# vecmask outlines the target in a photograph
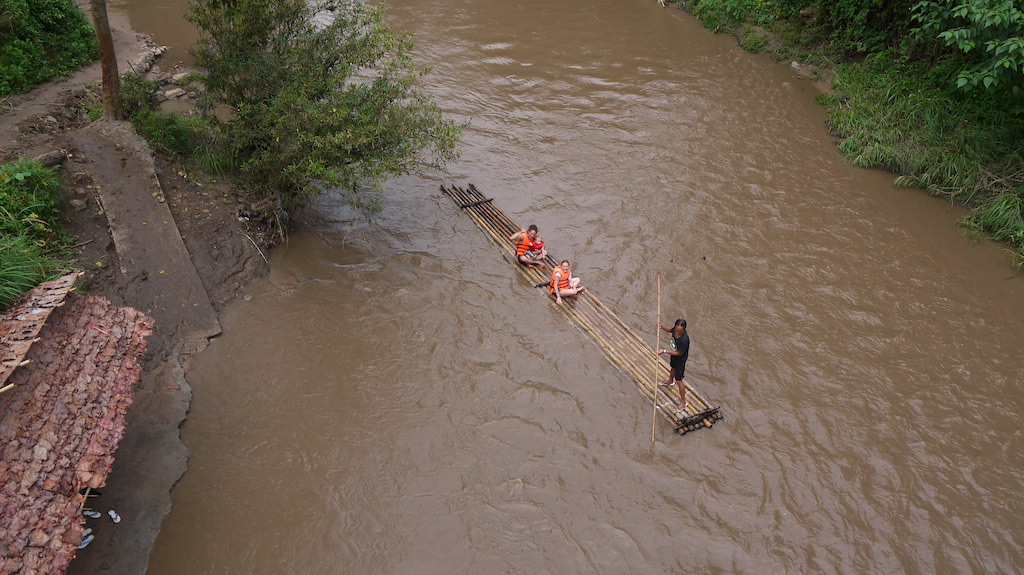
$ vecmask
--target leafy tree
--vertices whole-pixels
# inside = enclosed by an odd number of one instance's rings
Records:
[[[1007,91],[1019,98],[1024,87],[1024,12],[1019,1],[1009,0],[924,0],[914,6],[912,18],[922,26],[914,31],[920,39],[937,39],[965,56],[966,67],[958,74],[957,87],[967,89],[979,87],[995,91]]]
[[[372,212],[381,209],[375,193],[387,178],[426,166],[440,167],[455,158],[461,127],[445,118],[431,96],[416,88],[415,83],[427,70],[417,71],[411,57],[412,41],[408,35],[395,35],[384,22],[380,10],[352,0],[198,0],[191,3],[188,18],[203,34],[192,52],[202,72],[209,106],[228,108],[230,119],[216,123],[230,163],[246,174],[251,185],[273,195],[290,212],[306,196],[331,187],[352,191],[355,204]]]

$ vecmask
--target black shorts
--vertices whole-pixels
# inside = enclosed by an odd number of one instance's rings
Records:
[[[675,381],[680,381],[684,379],[686,361],[676,361],[674,356],[671,357],[670,364],[674,373],[674,377]]]

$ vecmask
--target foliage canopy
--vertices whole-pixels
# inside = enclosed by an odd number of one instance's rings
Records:
[[[946,47],[953,48],[964,55],[965,65],[957,76],[957,87],[969,89],[979,87],[992,90],[1007,91],[1019,97],[1024,86],[1024,9],[1019,1],[1007,0],[924,0],[915,5],[912,18],[921,25],[915,32],[920,39],[940,39]]]
[[[372,211],[380,209],[374,193],[387,178],[426,166],[441,167],[456,157],[456,146],[462,128],[444,117],[433,98],[415,86],[426,71],[416,70],[411,55],[411,36],[394,34],[383,21],[382,11],[353,0],[199,0],[191,3],[188,17],[203,33],[192,53],[204,75],[206,106],[228,110],[229,120],[215,121],[226,162],[242,171],[250,185],[276,197],[289,212],[306,196],[331,187],[352,191],[355,204]]]
[[[72,0],[0,0],[0,96],[25,92],[38,84],[74,70],[96,59],[99,55],[96,38],[85,17]]]

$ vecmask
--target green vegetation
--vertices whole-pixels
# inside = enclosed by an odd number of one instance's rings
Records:
[[[1024,11],[1015,0],[691,0],[675,0],[700,18],[709,29],[734,33],[745,50],[770,50],[777,58],[836,69],[832,92],[819,99],[830,111],[833,127],[843,139],[839,149],[858,166],[884,168],[897,173],[897,185],[920,187],[972,208],[961,224],[968,229],[981,231],[1015,246],[1018,266],[1024,262],[1024,33]],[[773,35],[775,42],[765,41],[762,30]]]
[[[40,282],[55,278],[68,271],[69,249],[72,239],[62,231],[60,205],[61,198],[60,185],[55,168],[46,168],[37,162],[19,160],[0,167],[0,309],[5,309],[26,291]]]
[[[749,51],[754,52],[759,52],[764,50],[768,44],[769,37],[764,31],[757,27],[748,25],[743,25],[738,32],[738,37],[740,46]]]
[[[924,0],[914,6],[911,17],[922,26],[914,31],[917,39],[927,45],[937,38],[948,48],[954,49],[962,57],[964,64],[957,74],[957,86],[961,88],[983,88],[996,91],[1013,93],[1019,98],[1024,85],[1024,6],[1011,0],[977,0],[970,2],[943,0]],[[1021,113],[1019,100],[1017,114]]]
[[[1015,245],[1024,244],[1024,186],[1020,186],[1015,192],[1002,193],[974,211],[966,218],[965,225],[970,229],[990,232],[992,239],[1009,242]]]
[[[137,133],[145,139],[156,150],[182,161],[190,161],[196,159],[196,154],[212,144],[212,134],[209,122],[197,117],[159,113],[156,93],[158,86],[156,82],[132,73],[124,73],[121,78],[121,89],[122,105],[126,118],[130,120]]]
[[[43,82],[70,72],[98,58],[98,48],[95,36],[85,17],[71,0],[0,0],[0,97],[24,92]]]
[[[303,204],[305,197],[333,187],[348,191],[352,203],[371,212],[381,209],[378,193],[385,179],[426,166],[440,167],[456,157],[456,145],[462,129],[444,117],[432,97],[415,87],[424,72],[413,67],[411,37],[395,34],[384,24],[381,10],[352,0],[313,2],[303,0],[201,0],[191,4],[188,17],[203,33],[193,52],[202,75],[204,109],[227,110],[228,121],[207,115],[216,135],[216,163],[239,175],[249,189],[272,199],[281,211],[292,212]]]
[[[159,113],[155,95],[157,84],[134,74],[123,75],[121,93],[125,114],[153,148],[185,162],[194,162],[211,174],[230,173],[280,216],[300,207],[307,196],[335,187],[351,192],[351,202],[371,213],[382,208],[376,193],[387,178],[425,167],[440,167],[455,158],[461,127],[445,118],[432,98],[415,85],[427,71],[414,68],[411,37],[392,34],[378,9],[350,0],[310,4],[303,0],[203,0],[191,5],[190,18],[205,34],[194,51],[203,74],[195,78],[202,110],[218,112],[198,117]],[[21,159],[0,169],[0,305],[5,307],[32,286],[71,268],[70,239],[60,231],[59,184],[54,171]],[[96,58],[96,39],[71,0],[0,0],[0,95],[21,90]],[[82,98],[86,115],[91,121],[104,114],[99,93],[94,91]]]

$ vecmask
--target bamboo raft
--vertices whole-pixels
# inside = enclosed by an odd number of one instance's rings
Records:
[[[669,365],[648,345],[595,296],[589,287],[575,299],[563,298],[563,305],[556,306],[566,318],[595,342],[608,360],[627,374],[651,404],[670,421],[675,431],[680,434],[711,426],[723,417],[719,407],[714,407],[690,385],[686,384],[688,408],[682,417],[675,414],[681,398],[676,387],[659,387],[657,381],[668,377]],[[539,269],[527,267],[518,262],[514,243],[508,237],[524,228],[513,221],[478,190],[472,183],[466,188],[441,186],[441,190],[472,218],[507,260],[532,284],[546,289],[550,273],[559,262],[549,255],[543,260],[547,267]]]

